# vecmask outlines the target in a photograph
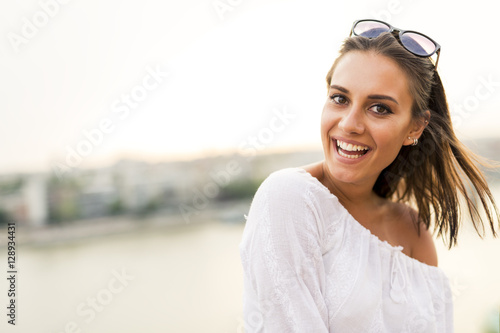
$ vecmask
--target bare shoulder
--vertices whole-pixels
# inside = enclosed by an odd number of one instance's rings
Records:
[[[437,254],[432,234],[425,225],[425,224],[419,221],[420,225],[420,234],[414,222],[418,217],[417,211],[410,207],[402,203],[395,203],[398,214],[401,218],[401,222],[402,232],[405,234],[406,242],[410,247],[410,256],[419,261],[428,265],[437,266],[438,262]]]
[[[303,166],[300,167],[303,169],[319,180],[323,177],[323,172],[322,165],[323,161],[319,161],[314,163]]]

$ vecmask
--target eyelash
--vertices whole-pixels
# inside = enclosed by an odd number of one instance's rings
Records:
[[[334,94],[330,96],[331,101],[336,104],[339,105],[343,105],[347,104],[348,100],[347,97],[341,94]],[[391,114],[393,113],[390,107],[382,103],[378,103],[373,105],[369,108],[371,109],[374,107],[381,107],[386,110],[384,111],[386,112],[380,112],[372,111],[374,114],[379,115],[384,115]],[[345,103],[340,103],[336,101],[336,98],[341,98],[345,100]]]

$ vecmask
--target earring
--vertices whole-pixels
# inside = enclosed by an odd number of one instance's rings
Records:
[[[418,139],[416,138],[408,137],[408,140],[413,140],[413,142],[412,146],[416,146],[418,143]]]

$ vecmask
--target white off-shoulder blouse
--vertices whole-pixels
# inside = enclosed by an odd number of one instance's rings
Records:
[[[402,253],[403,246],[395,247],[377,237],[353,218],[332,193],[317,179],[302,168],[289,168],[272,173],[260,186],[253,199],[239,248],[244,272],[244,302],[243,306],[245,333],[263,332],[268,333],[310,333],[427,332],[445,333],[453,331],[453,311],[452,296],[448,279],[440,268],[425,264]]]

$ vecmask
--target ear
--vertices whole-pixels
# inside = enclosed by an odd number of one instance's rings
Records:
[[[430,120],[431,114],[429,110],[424,111],[424,115],[416,119],[412,120],[412,125],[410,126],[410,130],[407,135],[404,142],[404,145],[412,145],[414,141],[413,142],[413,138],[419,139],[427,125],[428,125]]]

